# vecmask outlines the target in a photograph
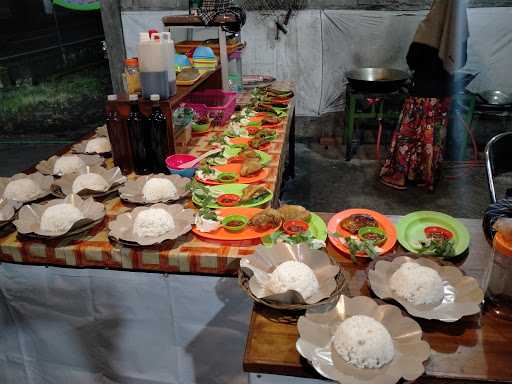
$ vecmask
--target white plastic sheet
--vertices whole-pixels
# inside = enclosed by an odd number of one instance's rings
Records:
[[[297,82],[297,114],[313,116],[342,109],[344,105],[345,73],[348,69],[365,66],[390,66],[406,69],[405,55],[418,25],[426,11],[401,12],[397,11],[305,10],[292,19],[289,25],[289,33],[281,36],[279,41],[275,41],[275,28],[272,17],[262,21],[255,12],[248,12],[248,18],[242,32],[243,39],[247,42],[247,49],[243,56],[243,69],[245,73],[267,73],[282,79],[291,79]],[[508,75],[512,64],[512,8],[472,8],[468,11],[470,35],[468,46],[468,63],[465,70],[480,73],[469,89],[476,92],[488,89],[499,89],[512,92],[512,77]],[[173,12],[129,11],[122,14],[127,54],[133,55],[138,32],[160,25],[161,17]],[[200,30],[194,34],[194,38],[216,37],[216,31]],[[184,38],[183,30],[176,35],[177,40]]]
[[[251,307],[250,301],[238,287],[237,279],[186,275],[169,275],[100,270],[80,270],[4,264],[0,265],[0,383],[37,384],[89,384],[93,383],[182,384],[200,383],[245,384],[248,379],[242,368],[242,359]]]

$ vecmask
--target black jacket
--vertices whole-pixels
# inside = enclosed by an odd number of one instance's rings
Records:
[[[438,49],[429,46],[424,44],[414,42],[410,45],[407,57],[407,62],[411,70],[414,71],[413,80],[413,86],[410,93],[415,96],[422,97],[442,98],[451,95],[454,88],[453,78],[444,68],[442,60],[438,57]],[[466,46],[464,46],[462,51],[466,54]]]

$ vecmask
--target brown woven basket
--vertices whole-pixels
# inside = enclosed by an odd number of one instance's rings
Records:
[[[256,297],[251,291],[249,287],[249,281],[252,275],[251,271],[245,268],[239,268],[238,275],[239,284],[240,286],[254,302],[279,310],[290,311],[298,311],[315,308],[323,306],[336,304],[342,293],[348,294],[348,285],[344,275],[343,270],[340,265],[340,272],[335,276],[336,284],[336,288],[329,297],[313,304],[284,304]],[[338,264],[331,256],[330,258],[333,265]]]

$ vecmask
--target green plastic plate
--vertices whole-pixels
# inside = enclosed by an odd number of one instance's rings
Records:
[[[470,242],[470,235],[466,227],[459,221],[451,216],[440,212],[430,211],[418,211],[409,214],[400,219],[396,227],[398,239],[401,245],[409,251],[414,253],[418,253],[420,246],[419,241],[425,239],[424,228],[431,226],[439,226],[451,231],[454,235],[453,239],[456,255],[460,255],[468,249]]]
[[[208,187],[213,194],[217,196],[223,194],[235,194],[241,196],[244,189],[248,186],[245,184],[226,184],[224,185],[217,185]],[[261,199],[256,202],[249,204],[241,204],[236,207],[245,207],[247,208],[252,207],[256,207],[262,205],[271,201],[273,197],[273,193],[271,191],[266,197]],[[226,207],[224,207],[214,202],[207,207],[214,209]],[[193,193],[192,200],[196,205],[200,205],[200,200]]]
[[[259,157],[262,165],[265,166],[270,163],[272,159],[270,155],[265,152],[257,150],[255,150]],[[241,149],[239,148],[228,146],[223,152],[224,155],[231,157],[237,156],[241,151]]]

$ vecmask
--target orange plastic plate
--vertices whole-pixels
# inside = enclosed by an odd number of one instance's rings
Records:
[[[338,213],[329,220],[327,227],[330,241],[337,249],[346,254],[350,254],[348,248],[337,238],[330,235],[330,233],[337,233],[344,237],[352,236],[352,234],[341,227],[340,223],[346,218],[354,214],[366,214],[375,218],[382,229],[386,232],[387,238],[386,242],[379,248],[383,249],[381,255],[386,253],[393,249],[397,240],[397,232],[393,223],[385,216],[375,211],[364,209],[349,209]],[[370,257],[366,255],[358,255],[358,257]]]

